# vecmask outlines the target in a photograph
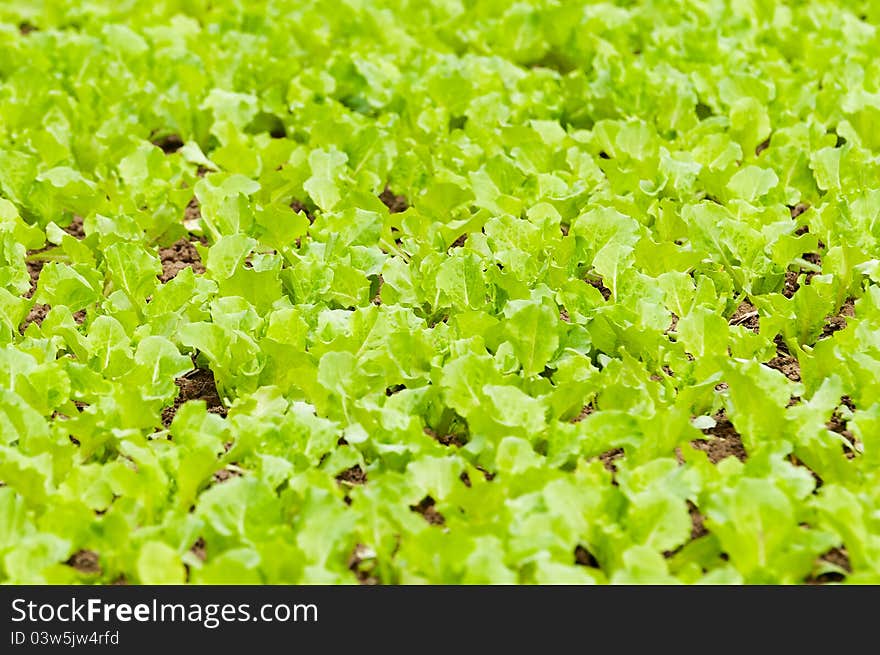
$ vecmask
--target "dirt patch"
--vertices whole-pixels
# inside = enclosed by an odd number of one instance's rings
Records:
[[[72,555],[66,562],[67,565],[72,567],[81,573],[92,575],[100,574],[102,570],[99,562],[99,558],[98,554],[90,550],[80,550]]]
[[[788,206],[792,219],[795,219],[805,212],[810,209],[811,205],[805,202],[801,202],[792,206]]]
[[[467,439],[465,435],[458,433],[453,433],[441,434],[429,427],[424,427],[423,432],[440,443],[445,446],[451,446],[462,447],[467,443]]]
[[[342,472],[336,476],[336,480],[340,483],[353,486],[358,485],[364,485],[367,481],[367,476],[359,464],[354,466]]]
[[[22,36],[26,36],[32,33],[32,32],[39,31],[39,28],[27,21],[23,21],[25,22],[20,23],[18,27],[19,31]]]
[[[445,523],[445,518],[435,507],[435,500],[430,496],[426,496],[416,505],[411,505],[410,510],[419,513],[430,524],[440,526]]]
[[[69,225],[62,229],[71,236],[81,241],[86,236],[84,230],[83,218],[77,215],[74,215],[73,219]]]
[[[840,568],[848,574],[852,572],[852,569],[849,557],[845,547],[835,547],[830,550],[819,557],[816,563],[817,567],[824,563],[829,563]],[[844,581],[846,575],[837,571],[831,571],[818,575],[812,574],[806,581],[807,584],[825,584]]]
[[[456,240],[450,245],[450,249],[463,247],[466,242],[468,237],[467,233],[465,233],[456,238]]]
[[[574,564],[593,568],[600,568],[599,562],[591,552],[579,543],[574,550]]]
[[[680,319],[675,313],[671,313],[670,325],[665,329],[664,334],[667,334],[671,332],[675,332],[677,330],[677,326]]]
[[[785,271],[785,279],[782,291],[783,295],[787,298],[792,298],[801,285],[798,281],[802,273],[804,277],[803,283],[809,286],[811,279],[817,274],[813,271],[804,271],[802,270],[797,272],[793,271]],[[821,264],[821,257],[816,253],[804,253],[805,258],[808,256]]]
[[[163,272],[158,276],[161,283],[166,283],[172,279],[181,271],[190,266],[197,275],[205,272],[205,268],[193,242],[183,238],[168,247],[159,249],[159,256],[162,264]]]
[[[586,405],[584,405],[578,415],[570,420],[571,423],[578,423],[584,419],[596,410],[591,402]]]
[[[791,271],[786,271],[784,283],[782,291],[783,295],[787,298],[792,298],[800,287],[798,281],[799,273]]]
[[[705,518],[694,503],[688,500],[687,504],[692,524],[690,539],[695,540],[709,534],[709,532],[704,526]]]
[[[848,428],[848,420],[844,418],[839,409],[835,409],[830,419],[826,424],[827,429],[840,435],[846,440],[848,446],[844,446],[844,451],[847,458],[852,459],[856,456],[856,448],[858,441],[853,434]],[[854,409],[854,405],[849,397],[845,396],[841,400],[841,404],[847,406],[852,412]]]
[[[703,430],[704,434],[711,438],[706,440],[698,439],[691,442],[693,447],[706,453],[710,461],[715,464],[732,455],[741,461],[746,461],[747,455],[741,437],[727,417],[724,409],[718,411],[714,417],[716,423],[715,427]]]
[[[222,483],[227,481],[236,477],[242,477],[242,473],[238,469],[225,467],[225,468],[220,469],[213,474],[213,480],[217,483]]]
[[[298,199],[294,199],[290,204],[290,208],[296,213],[303,213],[308,220],[310,224],[314,223],[315,218],[313,214],[305,204]]]
[[[41,260],[36,261],[25,261],[30,278],[30,289],[25,293],[25,297],[31,298],[36,291],[39,278],[45,262]],[[34,251],[28,253],[28,255],[33,254]]]
[[[790,380],[797,382],[801,382],[801,374],[798,360],[790,354],[788,348],[779,336],[775,340],[777,347],[777,355],[769,361],[765,363],[765,365],[781,372]]]
[[[796,218],[807,211],[811,208],[811,204],[807,202],[801,202],[789,207],[792,218]]]
[[[204,538],[200,537],[193,545],[190,550],[194,555],[202,561],[205,561],[207,557],[206,544]]]
[[[822,263],[822,259],[820,254],[815,252],[811,252],[807,253],[803,253],[802,258],[806,261],[816,266],[821,267]]]
[[[729,325],[741,325],[754,333],[758,333],[760,325],[759,320],[759,313],[754,305],[747,301],[742,301],[729,320]]]
[[[383,275],[379,274],[376,279],[376,283],[375,285],[376,289],[374,294],[370,302],[375,305],[380,306],[382,303],[381,296],[381,292],[384,285],[384,280]]]
[[[624,457],[624,452],[622,448],[613,448],[601,453],[598,458],[602,463],[605,469],[613,474],[617,472],[616,461]],[[598,459],[594,457],[589,459],[591,460]]]
[[[405,211],[409,206],[408,202],[405,196],[396,194],[386,185],[383,191],[378,197],[388,209],[390,213],[399,213]]]
[[[467,488],[471,488],[472,487],[472,483],[470,479],[470,477],[466,471],[463,471],[459,477],[462,482]]]
[[[796,359],[790,355],[778,355],[766,363],[770,368],[774,368],[786,377],[793,382],[801,382],[801,368]]]
[[[771,139],[770,137],[769,137],[759,144],[757,146],[755,150],[755,155],[758,156],[763,152],[769,148]]]
[[[220,399],[213,373],[206,369],[195,369],[174,381],[179,388],[179,393],[173,404],[162,411],[162,422],[165,427],[170,426],[177,411],[182,404],[190,400],[205,400],[207,407],[207,411],[225,417],[227,412]]]
[[[854,299],[848,298],[844,303],[839,313],[835,316],[827,317],[823,329],[822,334],[820,338],[826,338],[832,335],[836,332],[847,328],[847,318],[851,318],[855,316]]]
[[[168,134],[155,139],[151,139],[151,143],[161,149],[166,154],[171,154],[178,151],[183,147],[184,143],[180,135],[176,134]]]
[[[50,306],[46,304],[34,304],[30,309],[28,314],[18,329],[22,335],[31,323],[35,323],[40,326],[50,310]]]
[[[483,475],[486,481],[492,482],[496,476],[496,474],[489,471],[480,465],[476,465],[477,470],[479,470]]]
[[[191,223],[200,219],[201,218],[200,203],[194,195],[187,205],[184,211],[184,223]]]
[[[611,291],[605,286],[601,277],[595,278],[587,278],[585,281],[591,286],[597,289],[601,294],[604,300],[608,300],[611,295]]]
[[[570,323],[570,317],[568,311],[564,308],[560,308],[559,313],[560,318],[563,322]]]

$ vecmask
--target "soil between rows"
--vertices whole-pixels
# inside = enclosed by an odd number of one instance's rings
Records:
[[[162,422],[165,427],[170,427],[176,413],[182,404],[191,400],[204,400],[207,406],[207,411],[225,417],[227,412],[219,396],[213,373],[209,370],[197,368],[185,375],[176,379],[175,383],[179,389],[178,395],[171,406],[165,408],[162,413]]]

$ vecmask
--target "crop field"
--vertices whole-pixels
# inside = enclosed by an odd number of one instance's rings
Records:
[[[683,583],[777,584],[880,583],[880,5],[870,0],[527,0],[8,0],[0,5],[0,583],[161,584]]]

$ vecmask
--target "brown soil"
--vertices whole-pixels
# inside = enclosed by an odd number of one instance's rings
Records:
[[[467,443],[466,438],[463,434],[451,433],[443,435],[438,434],[436,431],[429,427],[424,427],[423,432],[439,442],[440,443],[445,446],[451,446],[462,447]]]
[[[813,252],[803,253],[802,256],[803,259],[817,266],[821,267],[822,261],[821,254]]]
[[[605,468],[605,469],[612,473],[617,473],[615,462],[624,456],[624,451],[620,448],[613,448],[597,456]]]
[[[408,202],[405,196],[395,194],[387,185],[379,196],[379,198],[389,210],[390,213],[399,213],[405,211],[409,206]]]
[[[710,534],[704,525],[705,518],[694,503],[687,501],[689,511],[692,523],[692,526],[690,538],[694,540]]]
[[[587,278],[585,281],[592,286],[598,290],[599,290],[604,300],[608,300],[611,295],[611,291],[605,286],[601,277],[595,278],[597,279]]]
[[[784,284],[782,292],[786,298],[792,298],[800,287],[798,280],[799,273],[791,271],[786,271]]]
[[[577,423],[583,420],[595,411],[595,410],[591,402],[583,406],[579,414],[570,420],[571,423]]]
[[[779,336],[775,340],[777,347],[777,355],[765,364],[769,367],[777,370],[781,372],[789,379],[795,382],[801,381],[801,375],[798,360],[790,354],[788,348]]]
[[[559,312],[560,318],[563,322],[570,323],[570,317],[567,310],[564,308],[560,308]]]
[[[849,557],[845,547],[835,547],[820,556],[817,565],[822,561],[827,562],[839,567],[848,573],[851,573],[852,569]],[[846,576],[837,572],[828,572],[817,576],[812,574],[806,581],[807,584],[826,584],[836,582],[841,582]]]
[[[201,560],[205,561],[207,557],[206,544],[203,538],[199,536],[199,538],[193,545],[190,550],[193,554]]]
[[[693,447],[706,453],[710,461],[715,464],[732,455],[741,461],[745,461],[747,454],[743,445],[741,437],[727,417],[724,408],[713,417],[716,421],[716,426],[702,431],[711,439],[705,440],[700,439],[690,442]]]
[[[470,477],[466,471],[465,471],[460,474],[460,479],[467,488],[471,488],[472,484]]]
[[[31,323],[35,323],[40,326],[50,310],[50,306],[46,304],[34,304],[30,310],[27,316],[22,323],[19,328],[20,333],[24,334],[25,331]]]
[[[26,264],[30,279],[31,288],[25,293],[25,297],[31,298],[36,291],[37,286],[40,274],[44,265],[44,261],[27,261]]]
[[[832,335],[836,332],[847,328],[847,318],[851,318],[855,316],[854,304],[854,300],[851,298],[846,300],[840,311],[836,316],[828,317],[826,319],[821,338],[826,338]]]
[[[671,313],[671,317],[670,324],[663,333],[667,334],[671,332],[675,332],[677,328],[678,323],[680,319],[675,313]]]
[[[491,482],[496,477],[495,473],[490,472],[481,466],[476,464],[476,467],[483,475],[486,480]]]
[[[100,574],[102,570],[99,562],[99,558],[98,554],[90,550],[80,550],[72,555],[65,564],[72,567],[81,573],[88,574]]]
[[[32,24],[27,21],[25,21],[19,24],[18,28],[21,35],[26,36],[35,31],[39,31],[39,28]]]
[[[354,486],[355,485],[364,485],[367,481],[367,476],[360,465],[356,465],[336,475],[336,480],[341,483]]]
[[[184,211],[184,221],[187,222],[196,220],[201,218],[200,203],[194,196],[187,205]]]
[[[585,566],[593,568],[600,568],[599,562],[589,550],[580,544],[574,548],[574,562],[576,565]]]
[[[206,402],[208,411],[225,417],[227,412],[219,396],[213,374],[210,370],[202,369],[195,369],[174,381],[180,390],[177,397],[172,405],[164,409],[162,413],[162,422],[165,427],[169,427],[177,411],[182,404],[190,400],[202,400]]]
[[[729,325],[741,325],[753,332],[758,333],[760,324],[758,311],[754,305],[747,301],[742,301],[729,320]]]
[[[810,209],[810,203],[800,202],[793,206],[789,206],[790,213],[792,218],[794,219],[798,217],[809,209]]]
[[[756,147],[755,151],[755,155],[758,156],[769,147],[771,139],[768,137]]]
[[[445,522],[445,518],[435,507],[435,500],[430,496],[426,496],[416,505],[409,506],[411,510],[422,515],[427,522],[432,525],[443,525]]]
[[[162,264],[163,272],[158,277],[163,284],[174,278],[183,268],[191,267],[196,274],[204,273],[205,269],[198,252],[192,242],[182,238],[170,246],[159,250],[159,256]]]
[[[314,223],[315,217],[304,203],[296,199],[294,199],[290,204],[290,208],[296,213],[303,213],[306,217],[310,224]]]
[[[374,295],[371,299],[371,303],[378,306],[382,305],[381,296],[381,292],[384,285],[384,280],[383,276],[379,273],[378,278],[377,290]]]
[[[169,134],[153,140],[150,142],[161,149],[166,154],[170,154],[176,152],[182,148],[184,143],[179,134]]]
[[[455,248],[463,247],[466,242],[468,237],[467,233],[461,235],[450,245],[450,249]]]
[[[75,215],[69,226],[62,229],[71,236],[79,240],[85,238],[84,226],[82,217]]]
[[[222,468],[215,472],[213,476],[213,480],[217,483],[222,483],[236,477],[242,477],[242,473],[238,471],[227,468]]]
[[[854,458],[856,455],[855,447],[858,441],[853,434],[848,428],[848,421],[844,419],[840,411],[836,409],[833,413],[830,419],[825,425],[828,429],[842,436],[849,444],[849,448],[844,446],[845,455],[850,459]],[[841,404],[845,405],[852,411],[855,407],[849,397],[845,396],[841,400]]]
[[[794,357],[788,356],[776,356],[765,365],[780,371],[789,379],[798,383],[801,379],[799,365],[798,361]]]

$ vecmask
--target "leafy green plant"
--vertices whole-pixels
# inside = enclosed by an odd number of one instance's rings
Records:
[[[285,0],[127,3],[11,0],[0,5],[0,581],[11,583],[716,583],[878,582],[880,484],[880,214],[875,48],[880,10],[868,0],[800,2],[454,2]]]

